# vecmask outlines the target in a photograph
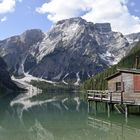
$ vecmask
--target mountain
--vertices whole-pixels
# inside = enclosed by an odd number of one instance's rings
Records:
[[[16,83],[15,85],[13,81],[12,81],[10,76],[7,70],[7,68],[6,64],[2,58],[0,58],[0,97],[1,95],[4,91],[20,91],[21,89],[20,88],[16,86]]]
[[[62,81],[66,83],[70,81],[77,85],[78,85],[80,81],[88,78],[97,73],[102,71],[107,68],[107,67],[117,63],[126,53],[132,43],[128,41],[127,37],[122,34],[118,32],[113,32],[109,23],[95,23],[88,22],[81,18],[72,18],[57,22],[47,33],[45,33],[38,29],[29,30],[18,36],[14,36],[4,40],[0,41],[0,56],[4,59],[8,66],[8,70],[13,74],[18,75],[22,75],[26,72],[34,76],[54,81]]]
[[[9,71],[15,74],[20,75],[24,73],[24,71],[27,71],[32,68],[32,66],[36,65],[36,60],[32,53],[36,53],[38,51],[37,49],[39,42],[41,42],[44,36],[44,35],[41,30],[29,30],[18,36],[14,36],[10,38],[6,39],[2,41],[0,41],[0,56],[4,59],[8,66]],[[29,66],[31,67],[28,67]]]
[[[126,35],[125,36],[129,42],[130,43],[138,42],[140,39],[140,33],[135,33]]]
[[[140,42],[138,42],[125,57],[121,59],[121,60],[117,65],[113,65],[113,66],[100,73],[99,73],[93,77],[87,80],[83,83],[83,89],[90,89],[103,90],[107,89],[107,81],[104,79],[106,78],[117,72],[117,69],[120,68],[130,69],[134,68],[135,70],[136,66],[135,67],[136,63],[136,57],[138,57],[139,58],[138,61],[139,62],[137,68],[140,69],[140,46]]]

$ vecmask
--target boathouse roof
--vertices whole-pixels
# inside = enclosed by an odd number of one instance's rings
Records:
[[[134,69],[117,69],[117,72],[114,74],[104,79],[109,80],[121,74],[122,73],[129,73],[136,74],[140,74],[140,69],[136,69],[132,68]]]

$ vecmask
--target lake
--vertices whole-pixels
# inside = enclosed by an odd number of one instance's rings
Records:
[[[120,115],[116,113],[111,114],[110,118],[108,118],[107,113],[99,109],[95,116],[93,109],[89,114],[88,111],[88,106],[86,101],[81,95],[81,93],[75,92],[71,92],[67,93],[45,93],[36,95],[31,93],[31,95],[27,95],[21,94],[16,97],[12,97],[12,101],[9,102],[10,99],[5,98],[0,100],[0,140],[140,140],[140,116],[130,115],[128,121],[126,124],[124,115]]]

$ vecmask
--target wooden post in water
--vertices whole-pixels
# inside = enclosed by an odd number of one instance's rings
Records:
[[[107,106],[108,110],[108,119],[110,116],[110,106],[109,102]]]
[[[95,107],[94,105],[95,111],[94,110],[96,116],[97,112],[97,102],[95,100]]]
[[[88,114],[90,111],[90,100],[88,100]]]
[[[138,105],[138,110],[140,115],[140,105]]]
[[[128,118],[128,107],[125,103],[125,117],[126,123],[129,121],[127,120]]]
[[[105,106],[105,111],[107,112],[108,107],[108,103],[106,101]]]
[[[111,110],[113,113],[114,109],[114,104],[112,102],[111,106]]]

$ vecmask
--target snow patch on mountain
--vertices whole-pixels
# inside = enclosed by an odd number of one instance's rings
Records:
[[[108,67],[115,64],[119,62],[122,57],[134,46],[130,44],[140,39],[140,34],[134,34],[125,36],[121,33],[117,32],[112,32],[110,23],[97,23],[95,24],[87,21],[81,18],[72,18],[57,22],[47,33],[44,33],[40,30],[36,29],[32,30],[28,30],[22,34],[18,36],[16,36],[0,41],[0,54],[8,65],[8,69],[14,74],[21,75],[25,73],[25,77],[31,79],[37,77],[43,78],[52,81],[61,81],[65,84],[69,84],[67,82],[69,78],[73,78],[74,83],[72,83],[77,85],[83,80],[102,71]],[[30,75],[26,75],[28,71]],[[34,77],[29,77],[32,75]]]
[[[65,81],[65,78],[70,74],[68,73],[63,77],[62,82],[67,85],[69,84]]]
[[[73,84],[76,86],[78,86],[79,85],[81,80],[80,79],[79,73],[80,72],[76,73],[77,81]]]

